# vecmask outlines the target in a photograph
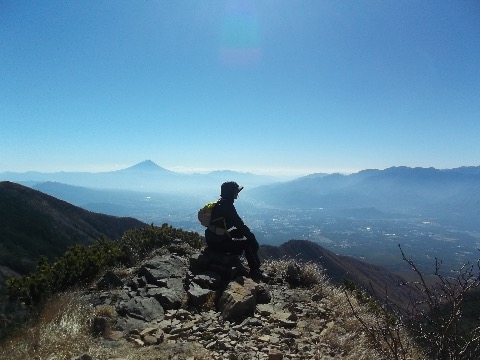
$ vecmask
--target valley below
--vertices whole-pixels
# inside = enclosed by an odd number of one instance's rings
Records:
[[[226,171],[207,174],[185,175],[170,172],[150,161],[145,161],[124,170],[106,173],[87,174],[61,173],[44,174],[30,173],[21,174],[3,173],[4,180],[17,181],[34,189],[93,212],[123,217],[132,217],[148,224],[160,225],[165,223],[181,229],[203,233],[204,229],[197,220],[197,211],[206,203],[217,199],[219,190],[217,185],[228,179],[238,179],[245,187],[235,205],[240,215],[255,234],[260,244],[279,245],[290,240],[310,240],[339,255],[350,256],[362,261],[381,266],[406,276],[410,267],[402,257],[402,250],[426,275],[435,272],[436,260],[440,264],[439,271],[445,274],[454,273],[467,262],[476,263],[480,255],[480,167],[465,167],[449,169],[394,167],[383,170],[364,170],[350,175],[332,174],[313,174],[290,181],[281,182],[251,174]],[[182,191],[175,191],[172,183],[182,187]]]
[[[454,272],[468,261],[475,263],[480,256],[480,232],[470,228],[466,229],[460,224],[456,225],[439,218],[418,215],[381,213],[371,209],[358,209],[332,210],[321,208],[299,208],[283,209],[263,205],[245,197],[236,203],[237,210],[247,224],[252,230],[261,244],[279,245],[289,240],[310,240],[339,255],[351,256],[365,262],[382,266],[407,278],[410,269],[409,265],[403,260],[399,244],[407,257],[412,259],[426,274],[435,272],[435,258],[442,262],[440,271],[444,273]],[[124,193],[124,199],[117,198],[112,202],[76,204],[89,210],[119,216],[130,216],[147,223],[158,225],[165,223],[185,230],[203,233],[203,228],[198,222],[196,213],[203,204],[212,199],[200,196],[178,196],[155,193]]]

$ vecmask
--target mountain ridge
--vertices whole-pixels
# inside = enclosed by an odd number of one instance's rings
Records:
[[[262,186],[248,190],[249,196],[268,205],[284,208],[298,207],[303,208],[316,208],[320,207],[336,212],[341,212],[347,209],[362,208],[375,208],[385,213],[407,213],[412,216],[427,216],[439,218],[446,222],[459,221],[464,225],[478,229],[477,225],[480,221],[480,166],[478,167],[466,167],[444,170],[428,168],[393,167],[383,170],[365,170],[349,175],[336,174],[304,177],[292,181]]]
[[[123,235],[124,231],[130,228],[143,226],[146,224],[136,219],[126,217],[122,218],[103,214],[97,214],[75,206],[54,197],[16,183],[8,182],[0,182],[0,228],[3,234],[0,240],[0,264],[22,274],[34,269],[40,257],[45,256],[52,258],[60,255],[70,246],[76,244],[89,244],[95,242],[99,237],[104,236],[115,239]]]
[[[170,173],[174,173],[174,172],[162,167],[150,160],[145,160],[132,166],[128,167],[124,169],[117,170],[117,172],[131,172],[142,171],[155,172]]]
[[[195,173],[189,174],[172,171],[164,168],[150,160],[146,160],[124,169],[102,172],[63,172],[44,173],[36,171],[30,171],[21,173],[15,172],[6,172],[0,173],[0,181],[10,181],[32,185],[42,182],[57,182],[69,185],[88,187],[98,189],[109,189],[143,191],[186,193],[192,194],[203,193],[217,194],[219,186],[223,181],[229,181],[234,178],[244,186],[253,187],[280,181],[274,177],[256,174],[223,170],[219,171],[214,171],[204,174]]]

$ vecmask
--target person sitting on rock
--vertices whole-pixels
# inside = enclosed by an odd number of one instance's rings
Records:
[[[234,205],[234,201],[238,196],[243,187],[232,181],[221,184],[221,197],[214,206],[212,212],[210,225],[205,229],[205,236],[207,247],[213,251],[240,255],[244,253],[246,259],[250,270],[249,274],[252,279],[259,280],[263,279],[263,275],[260,269],[260,261],[258,255],[259,245],[254,235],[239,216]]]

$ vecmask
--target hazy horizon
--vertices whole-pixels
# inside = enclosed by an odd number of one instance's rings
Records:
[[[385,170],[386,168],[370,168],[360,169],[349,172],[344,172],[334,171],[330,172],[326,171],[318,172],[292,173],[271,171],[266,173],[258,172],[246,171],[230,169],[190,169],[179,167],[175,168],[167,168],[149,159],[147,159],[135,164],[128,164],[123,167],[117,167],[109,169],[87,170],[65,170],[65,169],[54,171],[48,171],[30,170],[13,172],[15,171],[0,171],[0,173],[21,173],[36,172],[48,174],[59,173],[101,173],[127,169],[127,168],[146,162],[152,162],[156,165],[161,167],[167,170],[183,174],[207,174],[215,172],[231,171],[244,174],[263,175],[286,180],[309,175],[322,173],[329,174],[341,174],[345,175],[354,174],[364,170]],[[480,165],[461,165],[456,167],[446,168],[434,168],[438,170],[444,170],[465,167],[476,167]],[[406,165],[392,165],[387,168],[404,167]],[[417,167],[420,168],[433,168],[431,167]],[[414,166],[409,168],[415,168]]]
[[[22,2],[7,0],[0,4],[0,161],[0,172],[55,171],[99,172],[123,169],[148,159],[169,170],[185,173],[224,170],[276,176],[296,177],[314,173],[354,173],[364,169],[383,169],[395,166],[447,168],[478,165],[480,122],[480,4],[476,1],[337,1],[264,1],[238,0],[194,2],[70,1],[43,0]]]

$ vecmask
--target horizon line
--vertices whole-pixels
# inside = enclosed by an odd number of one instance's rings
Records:
[[[277,168],[263,168],[265,169],[251,168],[247,169],[240,167],[228,169],[201,167],[191,167],[180,165],[174,166],[169,168],[159,165],[155,161],[149,160],[144,160],[131,165],[119,164],[107,166],[89,166],[88,169],[62,170],[57,170],[53,169],[47,170],[30,170],[18,171],[10,170],[0,171],[0,173],[27,173],[31,172],[44,173],[99,173],[118,171],[127,169],[146,162],[150,162],[163,169],[174,172],[184,174],[208,174],[214,172],[218,172],[229,171],[244,174],[250,174],[260,176],[267,176],[283,178],[292,178],[306,176],[316,174],[337,174],[350,175],[365,170],[383,170],[391,168],[398,168],[402,167],[411,168],[421,168],[426,169],[431,168],[439,170],[444,170],[468,167],[476,167],[480,165],[463,165],[459,166],[438,168],[431,166],[427,167],[417,166],[397,165],[380,168],[368,167],[361,169],[315,169],[311,168],[307,169]]]

